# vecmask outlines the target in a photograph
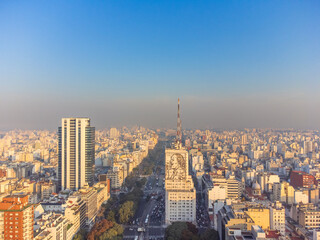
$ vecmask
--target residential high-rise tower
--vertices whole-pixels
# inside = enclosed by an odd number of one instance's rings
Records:
[[[62,118],[61,125],[58,130],[58,138],[59,142],[58,151],[59,158],[58,167],[59,190],[70,189],[77,190],[83,187],[86,183],[90,186],[93,186],[94,176],[95,141],[95,128],[90,126],[90,118]]]

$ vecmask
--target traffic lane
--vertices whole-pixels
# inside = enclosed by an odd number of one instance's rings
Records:
[[[149,232],[149,237],[164,237],[165,233],[165,228],[158,228],[150,227],[148,228]]]
[[[132,227],[130,226],[131,227],[126,227],[124,230],[123,235],[127,237],[135,236],[139,234],[138,233],[137,228]]]
[[[141,224],[145,224],[145,221],[148,214],[150,217],[150,212],[151,212],[155,204],[154,200],[152,199],[147,203],[148,204],[142,207],[144,207],[144,211],[140,222]]]

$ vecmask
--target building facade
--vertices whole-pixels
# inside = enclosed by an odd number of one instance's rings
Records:
[[[188,152],[183,149],[180,148],[176,149],[166,149],[165,154],[165,172],[165,181],[166,199],[165,204],[166,224],[170,224],[176,221],[182,221],[191,222],[196,224],[196,193],[193,182],[192,178],[189,174],[188,159]]]
[[[311,188],[315,186],[317,186],[317,181],[314,176],[305,172],[299,171],[292,171],[290,175],[290,184],[295,188],[301,187],[306,188]]]
[[[90,126],[90,118],[62,118],[61,125],[58,130],[58,138],[59,142],[58,149],[58,160],[59,158],[58,167],[59,190],[70,189],[77,190],[83,187],[86,183],[90,186],[93,186],[94,170],[95,146],[95,128]]]
[[[12,239],[16,240],[33,239],[34,212],[33,205],[28,204],[28,195],[21,196],[17,196],[13,195],[12,196],[8,196],[4,198],[0,204],[0,240],[8,240]]]
[[[281,235],[285,236],[285,209],[280,202],[276,201],[270,208],[270,229],[274,230],[278,230],[281,234]]]

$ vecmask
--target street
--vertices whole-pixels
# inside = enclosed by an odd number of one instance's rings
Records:
[[[160,165],[161,169],[161,174],[153,173],[147,178],[147,182],[144,189],[144,197],[140,200],[138,208],[135,215],[133,219],[133,224],[124,226],[123,239],[128,240],[140,240],[145,239],[156,240],[160,240],[164,239],[165,230],[164,219],[164,200],[165,196],[164,185],[164,172],[163,165]],[[164,150],[156,161],[159,162],[163,162],[164,156]]]

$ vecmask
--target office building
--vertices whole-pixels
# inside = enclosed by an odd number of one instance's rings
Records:
[[[58,138],[59,142],[58,151],[58,160],[59,158],[58,167],[59,190],[70,189],[77,190],[83,187],[86,183],[90,186],[93,186],[95,149],[95,128],[90,126],[90,118],[62,118],[61,125],[58,130]]]
[[[214,175],[216,176],[212,176],[212,181],[214,185],[222,187],[226,189],[226,198],[235,200],[240,199],[242,192],[242,186],[241,182],[234,178],[234,176],[230,176],[229,180],[222,176]]]
[[[173,222],[180,221],[191,222],[196,224],[196,192],[192,178],[189,174],[189,169],[188,152],[182,147],[181,140],[181,127],[179,105],[179,99],[178,101],[178,116],[177,137],[176,141],[175,148],[165,150],[165,187],[166,193],[165,210],[165,214],[166,224],[170,224]]]

